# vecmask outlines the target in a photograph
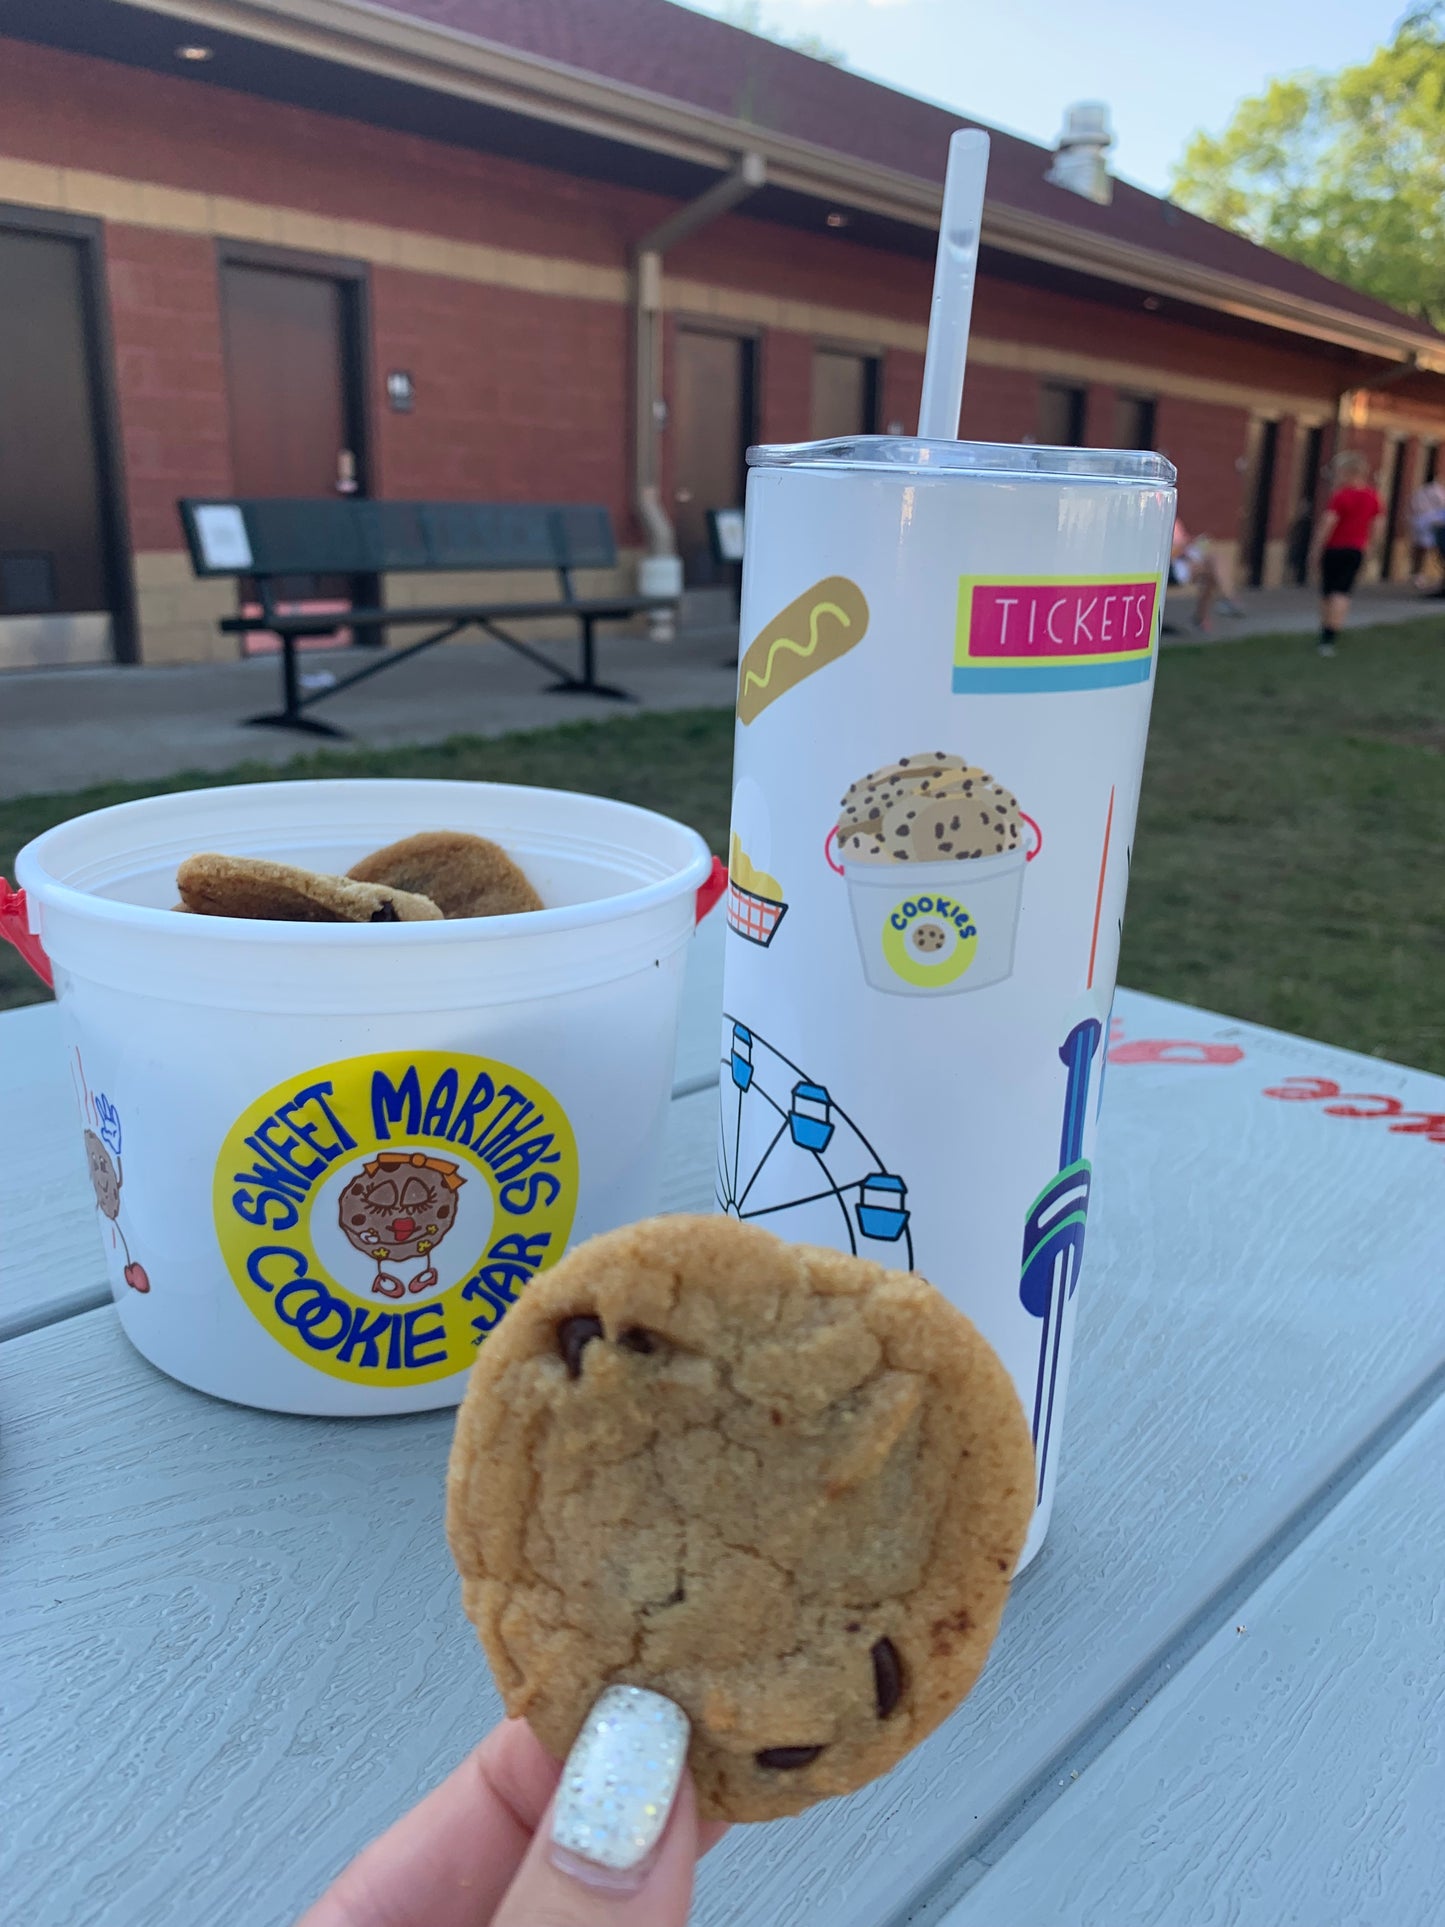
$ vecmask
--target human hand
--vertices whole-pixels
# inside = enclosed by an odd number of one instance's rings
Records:
[[[640,1689],[613,1688],[600,1698],[561,1769],[521,1720],[505,1721],[437,1788],[361,1853],[298,1923],[298,1927],[685,1927],[697,1860],[726,1830],[721,1824],[700,1825],[686,1766],[687,1720],[668,1700]]]

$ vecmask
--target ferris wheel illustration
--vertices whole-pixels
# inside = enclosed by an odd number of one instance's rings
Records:
[[[744,1220],[757,1221],[790,1240],[847,1249],[855,1255],[874,1255],[894,1268],[912,1269],[913,1247],[905,1179],[887,1167],[865,1135],[823,1084],[741,1022],[725,1014],[717,1162],[716,1196],[719,1210]]]

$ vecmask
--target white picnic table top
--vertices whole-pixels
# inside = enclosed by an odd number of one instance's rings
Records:
[[[1057,1507],[1047,1547],[1018,1584],[984,1680],[960,1712],[883,1782],[789,1822],[735,1830],[703,1866],[696,1927],[1166,1927],[1437,1923],[1445,1890],[1445,1534],[1445,1301],[1439,1223],[1445,1160],[1445,1080],[1124,991],[1119,993]],[[286,1927],[355,1850],[447,1771],[500,1714],[440,1531],[450,1413],[385,1420],[304,1420],[229,1407],[169,1381],[131,1351],[114,1318],[53,1009],[0,1015],[5,1240],[0,1245],[0,1671],[5,1702],[0,1883],[15,1927]],[[711,918],[690,965],[666,1182],[668,1209],[710,1208],[722,927]]]

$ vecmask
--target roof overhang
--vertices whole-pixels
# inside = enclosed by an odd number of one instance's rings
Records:
[[[843,206],[905,228],[936,230],[941,205],[942,185],[912,176],[358,0],[110,0],[120,5],[394,81],[719,173],[730,170],[746,151],[762,155],[772,187],[833,206]],[[1445,344],[1436,347],[1428,335],[1362,317],[1043,216],[991,202],[985,213],[983,242],[994,249],[1395,363],[1412,363],[1423,373],[1445,373]]]

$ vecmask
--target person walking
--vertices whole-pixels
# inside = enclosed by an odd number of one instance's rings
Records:
[[[1324,511],[1314,548],[1319,568],[1321,592],[1321,622],[1318,651],[1324,657],[1334,656],[1336,635],[1349,618],[1350,599],[1374,525],[1384,507],[1370,480],[1370,471],[1364,455],[1348,449],[1336,457],[1330,468],[1335,486]]]

